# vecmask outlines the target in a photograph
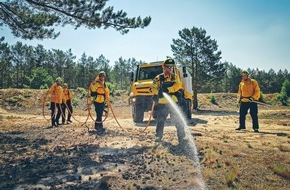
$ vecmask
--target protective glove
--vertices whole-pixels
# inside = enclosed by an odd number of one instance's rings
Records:
[[[248,98],[250,102],[254,101],[255,100],[251,97],[249,98]]]
[[[158,95],[153,95],[152,100],[156,103],[158,103],[159,98]]]
[[[169,92],[167,87],[166,86],[162,86],[161,89],[162,92],[168,93]]]

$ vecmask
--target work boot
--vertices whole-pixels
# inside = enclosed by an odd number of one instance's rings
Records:
[[[155,142],[161,142],[162,137],[161,139],[161,137],[156,137],[155,140]]]
[[[101,131],[103,128],[103,124],[101,123],[95,123],[95,126],[94,127],[96,131]]]
[[[255,133],[259,133],[259,130],[258,129],[254,129],[254,130]]]
[[[236,130],[243,130],[247,128],[244,127],[240,127],[238,128],[234,129]]]
[[[55,127],[59,127],[59,123],[55,123],[51,126]]]
[[[104,134],[106,130],[103,128],[99,129],[97,129],[96,134],[99,135],[104,135]]]

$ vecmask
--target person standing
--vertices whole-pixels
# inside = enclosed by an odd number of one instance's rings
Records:
[[[109,98],[110,92],[109,94],[109,89],[106,85],[105,80],[106,75],[104,71],[101,71],[98,75],[95,80],[90,86],[90,94],[93,98],[93,101],[95,109],[96,115],[95,128],[98,135],[100,135],[104,134],[105,130],[103,125],[102,118],[105,106],[108,101],[109,103]]]
[[[55,127],[59,125],[59,121],[61,114],[62,110],[61,105],[63,102],[64,101],[63,90],[61,86],[62,80],[59,76],[58,78],[56,78],[55,82],[50,88],[47,92],[47,94],[50,94],[51,101],[50,105],[51,115],[51,121],[52,127]],[[56,112],[57,109],[57,114]]]
[[[252,127],[254,131],[255,132],[259,132],[258,113],[258,106],[256,102],[254,101],[258,101],[260,97],[260,89],[257,81],[249,77],[249,73],[246,71],[242,71],[241,76],[242,74],[242,79],[239,85],[238,94],[238,103],[240,104],[239,115],[239,127],[235,129],[238,130],[246,129],[245,120],[249,109],[252,120]]]
[[[157,119],[155,141],[157,142],[161,142],[163,135],[164,128],[166,117],[170,114],[177,130],[177,134],[179,143],[183,143],[185,136],[185,131],[180,121],[179,123],[177,116],[170,108],[169,103],[162,93],[167,93],[171,97],[174,102],[178,103],[179,96],[180,96],[183,89],[181,81],[178,75],[173,72],[175,64],[174,60],[168,57],[163,63],[162,67],[164,72],[158,75],[154,78],[152,86],[151,91],[154,94],[152,98],[156,105],[155,111],[157,112]]]
[[[73,112],[72,102],[73,96],[72,92],[68,89],[68,85],[69,84],[65,83],[63,85],[63,93],[65,101],[66,102],[62,104],[62,124],[65,124],[66,112],[66,108],[68,108],[68,110],[67,123],[71,123],[72,122],[71,120],[71,116]]]

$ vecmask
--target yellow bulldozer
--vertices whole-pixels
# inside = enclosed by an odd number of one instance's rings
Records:
[[[134,122],[138,123],[143,122],[144,118],[144,112],[147,112],[151,110],[153,101],[152,98],[153,94],[150,92],[150,88],[153,82],[154,77],[163,72],[162,65],[164,61],[158,61],[154,62],[139,64],[134,72],[131,73],[131,90],[129,96],[129,103],[132,107],[132,117]],[[184,92],[182,98],[181,104],[179,105],[184,114],[187,119],[191,119],[192,114],[193,100],[192,82],[191,77],[187,72],[186,67],[180,67],[175,66],[173,70],[174,74],[178,74],[183,84]],[[157,113],[155,110],[152,118],[156,118]]]

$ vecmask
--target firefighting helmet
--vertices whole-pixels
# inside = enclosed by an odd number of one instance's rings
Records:
[[[167,58],[163,63],[164,66],[174,66],[175,65],[175,61],[171,58]]]
[[[245,70],[244,69],[241,73],[241,75],[247,75],[248,77],[249,73]]]
[[[60,82],[61,84],[62,80],[61,77],[57,77],[55,81],[56,82]]]
[[[63,87],[67,87],[68,85],[69,84],[65,83],[64,82]]]
[[[99,76],[106,76],[106,73],[104,71],[100,71]]]

